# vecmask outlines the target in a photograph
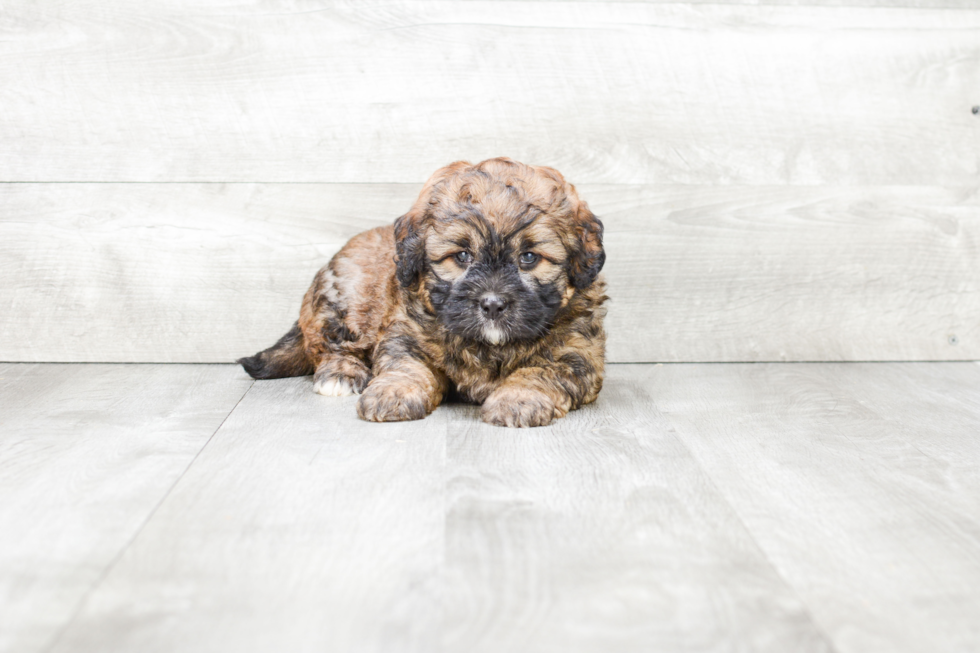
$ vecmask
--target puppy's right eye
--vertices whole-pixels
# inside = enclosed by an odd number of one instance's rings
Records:
[[[467,266],[472,260],[472,256],[469,252],[464,250],[465,251],[458,252],[454,257],[457,263],[458,263],[462,266]]]

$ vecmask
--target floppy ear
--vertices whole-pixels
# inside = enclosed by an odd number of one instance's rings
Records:
[[[575,239],[569,260],[569,278],[574,287],[581,290],[587,288],[595,281],[605,262],[605,254],[602,243],[603,224],[589,209],[585,202],[580,201],[571,225],[575,235]]]
[[[437,170],[425,183],[418,198],[410,211],[395,220],[394,231],[396,243],[396,275],[401,285],[407,288],[416,285],[425,268],[426,257],[425,244],[422,235],[422,223],[433,202],[433,198],[439,186],[452,176],[472,166],[466,161],[458,161]]]
[[[425,245],[420,232],[421,215],[414,209],[395,220],[394,228],[396,245],[396,275],[399,282],[402,286],[408,288],[416,285],[424,269],[425,259]]]

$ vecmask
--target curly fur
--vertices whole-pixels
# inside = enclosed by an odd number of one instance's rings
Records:
[[[419,420],[435,409],[451,389],[464,400],[481,404],[482,419],[500,426],[525,427],[545,425],[596,398],[603,384],[605,336],[603,329],[605,286],[600,274],[605,260],[601,222],[557,171],[497,157],[474,165],[459,161],[437,171],[425,185],[413,207],[393,224],[356,235],[316,276],[304,299],[298,323],[274,347],[239,361],[254,379],[314,374],[314,387],[323,394],[360,393],[357,409],[361,418],[372,421]]]

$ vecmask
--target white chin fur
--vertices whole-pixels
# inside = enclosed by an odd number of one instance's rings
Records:
[[[355,393],[350,384],[343,380],[333,378],[314,383],[314,391],[320,395],[338,397],[355,395]]]
[[[491,344],[498,345],[506,340],[506,336],[501,330],[496,327],[491,325],[486,325],[483,330],[484,339]]]

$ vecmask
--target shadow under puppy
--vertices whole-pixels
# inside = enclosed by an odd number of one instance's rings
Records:
[[[314,390],[320,394],[338,396],[358,393],[357,414],[367,421],[419,420],[436,408],[452,387],[463,400],[482,404],[482,420],[496,425],[518,427],[542,426],[595,399],[603,385],[605,285],[599,274],[605,260],[601,223],[557,170],[496,158],[478,164],[456,162],[437,171],[424,186],[412,209],[391,224],[354,236],[316,276],[304,298],[298,323],[271,348],[238,361],[254,379],[314,374]]]

